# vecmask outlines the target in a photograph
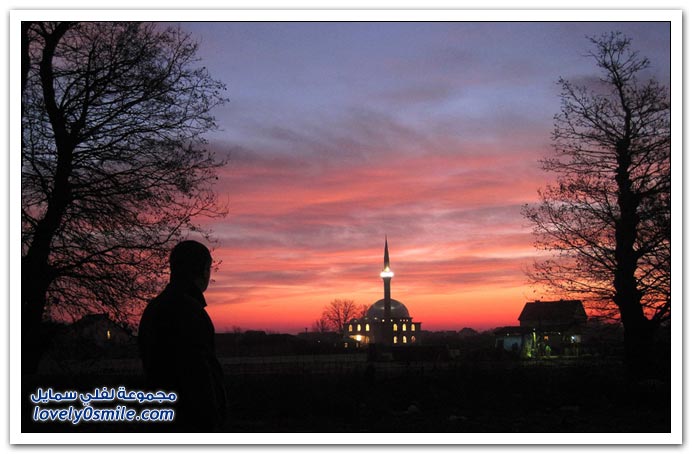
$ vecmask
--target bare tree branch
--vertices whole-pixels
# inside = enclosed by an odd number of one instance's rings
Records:
[[[553,254],[551,258],[537,262],[529,275],[532,281],[567,295],[579,295],[599,315],[618,318],[625,325],[626,351],[628,339],[650,339],[654,326],[670,316],[670,111],[667,91],[655,81],[639,82],[637,74],[649,66],[649,61],[630,49],[630,39],[617,32],[590,39],[595,49],[589,55],[600,69],[602,85],[597,92],[576,86],[561,77],[561,112],[556,116],[553,134],[554,155],[542,162],[545,170],[556,174],[557,181],[539,192],[540,204],[525,207],[524,214],[533,225],[537,248]]]
[[[226,100],[221,96],[225,87],[196,64],[196,44],[181,30],[148,23],[101,22],[97,23],[31,23],[24,27],[27,57],[22,123],[22,289],[23,319],[39,322],[45,316],[79,316],[86,312],[105,311],[126,322],[144,300],[157,291],[171,246],[192,231],[201,231],[194,221],[200,216],[223,216],[226,210],[217,203],[213,188],[217,169],[226,163],[205,148],[204,133],[217,128],[211,111]]]

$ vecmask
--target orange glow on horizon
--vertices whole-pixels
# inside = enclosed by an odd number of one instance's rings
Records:
[[[222,263],[222,267],[207,291],[208,310],[218,332],[254,329],[276,332],[298,333],[311,328],[312,323],[319,318],[324,307],[334,299],[353,299],[357,305],[370,305],[383,297],[383,284],[376,271],[381,260],[381,249],[341,252],[318,252],[306,257],[284,250],[271,251],[261,258],[249,251],[218,249],[213,253]],[[472,262],[465,268],[460,268],[460,262],[439,260],[425,248],[392,251],[391,256],[400,271],[392,281],[392,296],[406,305],[414,321],[422,322],[424,330],[459,330],[466,327],[482,330],[518,323],[517,318],[525,302],[533,299],[532,290],[526,283],[520,265],[526,261],[526,255],[507,261]],[[247,263],[251,261],[255,272],[247,273]],[[244,283],[237,276],[243,276]]]

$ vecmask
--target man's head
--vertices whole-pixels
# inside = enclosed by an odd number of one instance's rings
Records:
[[[171,274],[170,278],[171,282],[180,282],[182,281],[193,282],[203,293],[207,288],[210,278],[212,259],[210,252],[207,247],[197,241],[189,240],[178,243],[172,250],[169,258]]]

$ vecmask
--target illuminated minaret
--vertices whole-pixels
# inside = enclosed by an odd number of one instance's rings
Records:
[[[383,271],[379,274],[383,280],[384,284],[384,317],[388,322],[391,318],[391,290],[390,286],[391,280],[394,275],[390,268],[388,248],[387,238],[385,236],[384,261],[384,266]]]

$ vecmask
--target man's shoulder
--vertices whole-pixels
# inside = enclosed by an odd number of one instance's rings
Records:
[[[165,314],[188,314],[192,312],[197,312],[198,308],[198,304],[193,297],[182,291],[178,291],[174,288],[168,287],[157,296],[150,301],[145,309],[145,313],[147,312],[158,315]]]
[[[164,291],[156,297],[149,301],[142,314],[140,322],[140,332],[144,333],[149,332],[153,333],[172,332],[177,332],[182,329],[186,322],[190,317],[189,311],[185,308],[186,304],[179,304],[179,299]]]

